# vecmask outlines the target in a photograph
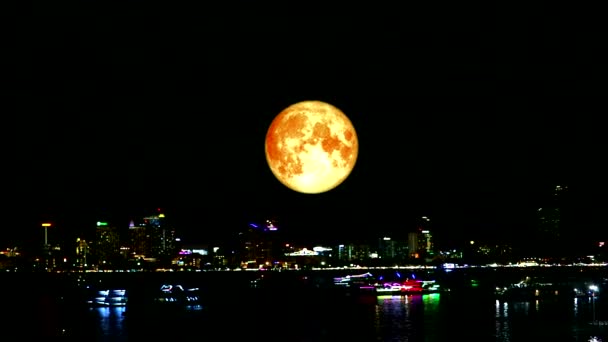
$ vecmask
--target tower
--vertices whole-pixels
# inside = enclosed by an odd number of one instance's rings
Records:
[[[44,230],[43,256],[44,263],[45,268],[49,270],[53,263],[53,262],[51,246],[49,243],[48,238],[48,228],[52,226],[52,224],[50,223],[42,223],[41,227],[42,226]]]
[[[563,216],[567,186],[560,185],[556,185],[553,190],[550,196],[544,203],[545,205],[537,209],[537,244],[536,249],[540,256],[547,257],[555,257],[564,256],[566,249],[563,222]]]

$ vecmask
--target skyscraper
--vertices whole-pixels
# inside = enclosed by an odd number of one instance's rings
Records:
[[[143,220],[146,230],[146,234],[149,238],[150,244],[150,256],[154,258],[165,258],[173,256],[177,253],[176,247],[175,234],[175,230],[167,226],[164,214],[159,210],[158,214],[146,217]]]
[[[551,196],[544,202],[545,205],[537,209],[537,244],[535,249],[540,256],[547,257],[558,257],[567,254],[567,248],[563,223],[563,214],[565,201],[565,197],[567,193],[567,186],[560,185],[556,185],[553,189]]]
[[[120,254],[119,234],[118,229],[114,226],[110,225],[106,222],[97,222],[96,227],[96,233],[94,253],[97,261],[98,266],[106,265],[109,266],[113,263]]]
[[[86,240],[80,238],[76,238],[76,246],[75,259],[74,266],[79,267],[84,267],[88,266],[88,262],[87,257],[89,253],[89,246]]]
[[[431,222],[429,217],[423,215],[417,222],[416,231],[408,234],[408,248],[411,258],[428,258],[432,257],[434,248],[433,244],[432,235],[430,230],[431,226],[430,227]]]
[[[239,232],[237,242],[237,253],[238,262],[245,264],[254,265],[256,266],[272,264],[284,256],[280,254],[282,244],[279,237],[279,229],[276,220],[268,219],[262,223],[256,222],[249,223],[247,227]]]
[[[136,225],[133,220],[129,222],[128,236],[129,234],[130,247],[129,245],[131,255],[137,257],[146,257],[150,255],[149,239],[146,233],[146,227],[142,224]]]

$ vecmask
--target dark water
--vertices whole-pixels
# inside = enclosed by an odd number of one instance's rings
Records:
[[[201,310],[155,311],[145,307],[138,310],[122,307],[91,308],[70,297],[66,287],[48,280],[37,279],[34,283],[4,281],[2,285],[0,335],[4,338],[54,337],[58,339],[95,341],[141,341],[167,339],[174,341],[185,339],[224,341],[242,340],[281,341],[448,341],[456,340],[477,341],[608,341],[608,325],[589,323],[608,321],[608,299],[599,295],[595,300],[570,298],[506,303],[496,301],[484,288],[462,288],[448,293],[400,296],[348,296],[340,292],[302,287],[280,282],[260,289],[250,289],[244,286],[218,286],[206,288],[208,296]],[[150,286],[158,285],[152,281]]]

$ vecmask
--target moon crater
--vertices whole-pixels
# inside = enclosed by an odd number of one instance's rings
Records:
[[[267,161],[272,172],[279,181],[292,190],[304,193],[318,193],[325,192],[334,188],[343,182],[350,174],[355,164],[358,153],[358,142],[355,130],[347,116],[334,106],[320,101],[304,101],[290,106],[277,115],[271,124],[268,130],[265,143],[265,149]]]

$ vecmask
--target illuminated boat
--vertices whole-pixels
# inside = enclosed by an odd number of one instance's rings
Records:
[[[440,285],[434,280],[422,280],[408,279],[402,282],[392,282],[376,283],[375,286],[376,293],[380,295],[393,294],[422,294],[435,293],[440,292]]]
[[[496,299],[504,302],[511,301],[526,301],[550,299],[571,298],[592,298],[597,296],[599,292],[599,286],[592,284],[579,284],[542,282],[529,281],[522,281],[504,286],[496,286],[494,293]]]
[[[441,291],[440,285],[434,280],[424,280],[412,279],[388,281],[384,281],[381,275],[377,280],[370,272],[362,274],[354,275],[348,275],[344,277],[340,277],[334,278],[334,285],[352,290],[358,293],[374,293],[383,295],[390,294],[419,294],[436,293]],[[398,278],[400,276],[397,272]]]
[[[347,289],[351,292],[355,292],[374,293],[376,290],[376,280],[371,273],[367,272],[362,274],[352,275],[347,275],[343,277],[338,277],[334,278],[334,285],[341,288]]]
[[[126,290],[124,289],[90,289],[89,287],[88,295],[86,300],[88,305],[95,306],[125,306],[128,300]]]
[[[127,308],[128,315],[133,316],[153,316],[160,313],[173,312],[180,312],[201,311],[203,308],[201,295],[198,288],[188,288],[178,284],[163,284],[158,287],[150,288],[139,288],[131,291]]]
[[[199,290],[199,288],[185,288],[181,285],[162,285],[157,295],[154,299],[154,303],[173,305],[199,305],[201,301]]]

